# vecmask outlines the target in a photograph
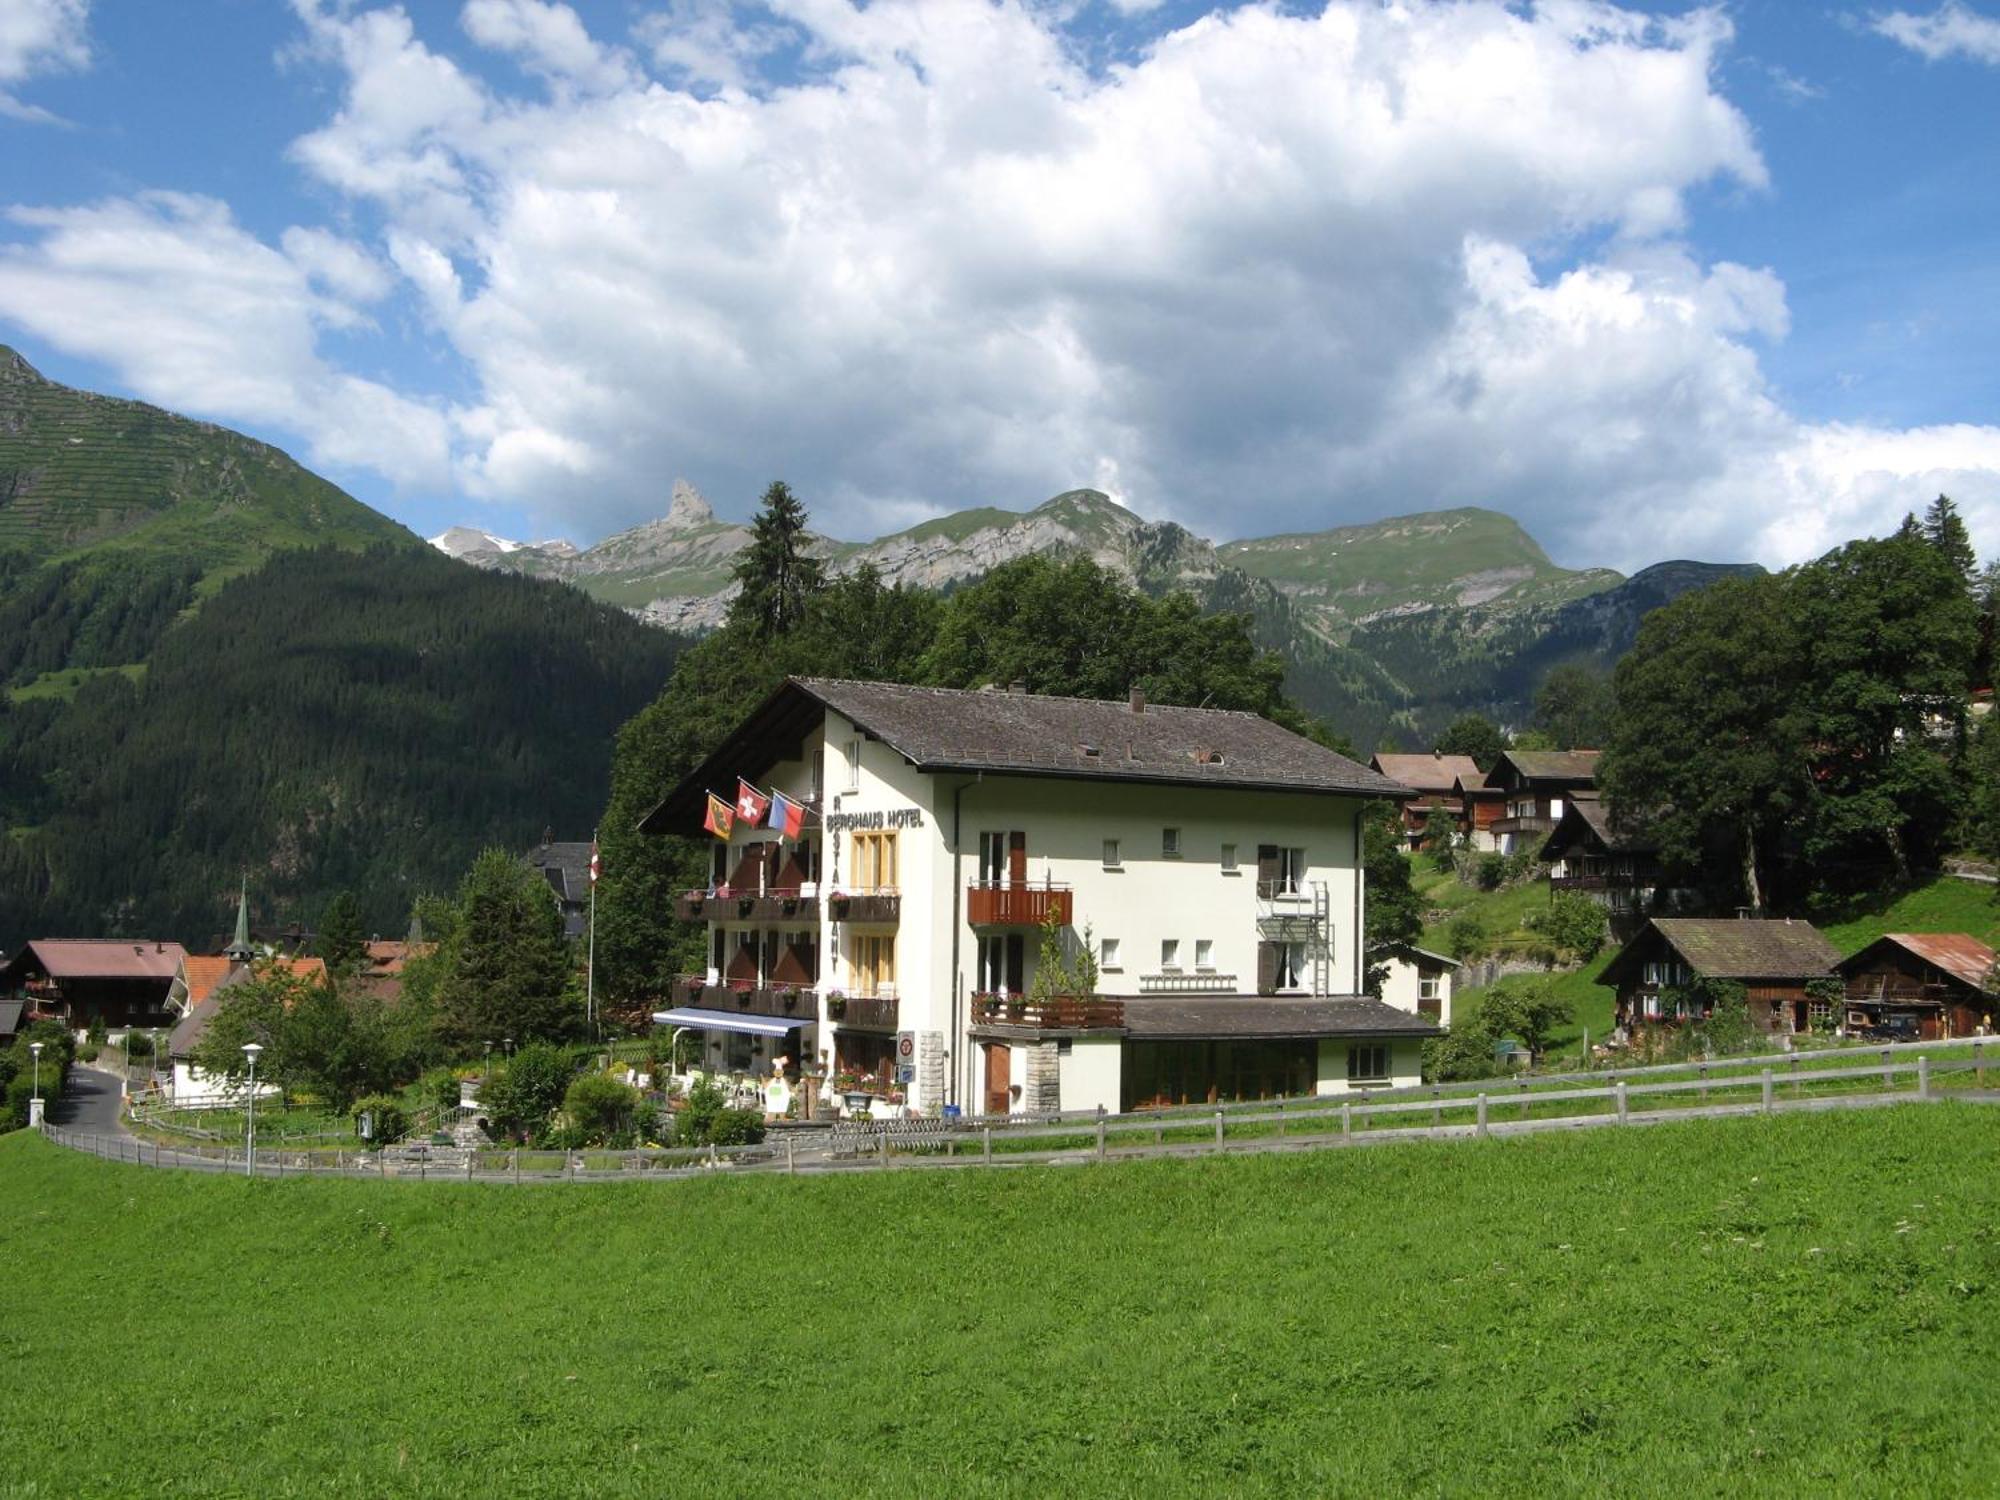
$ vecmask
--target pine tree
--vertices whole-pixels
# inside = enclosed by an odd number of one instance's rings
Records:
[[[343,890],[334,897],[321,917],[315,946],[318,954],[332,971],[341,972],[358,964],[364,953],[363,917],[359,901],[351,891]]]
[[[573,1032],[581,1018],[576,990],[577,966],[563,935],[561,913],[545,882],[518,857],[495,847],[480,854],[459,888],[455,929],[445,945],[437,998],[442,1029],[451,1040],[467,1043],[509,1036],[518,1040],[559,1039]]]
[[[752,540],[733,570],[741,591],[731,607],[730,621],[747,623],[759,638],[767,640],[786,635],[804,619],[809,599],[824,585],[822,565],[805,551],[807,511],[783,481],[774,481],[763,495],[760,510],[752,525]]]
[[[1947,495],[1940,494],[1927,510],[1922,523],[1922,535],[1945,559],[1970,588],[1973,583],[1977,566],[1977,558],[1967,528],[1954,503]]]

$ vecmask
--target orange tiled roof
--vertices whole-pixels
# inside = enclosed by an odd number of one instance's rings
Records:
[[[180,977],[187,988],[187,1004],[189,1008],[203,1000],[230,972],[232,962],[228,957],[188,955],[182,961]]]

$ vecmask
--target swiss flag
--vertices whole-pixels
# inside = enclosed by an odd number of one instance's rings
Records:
[[[769,799],[746,781],[739,778],[739,786],[735,807],[737,818],[753,826],[762,823],[769,806]]]

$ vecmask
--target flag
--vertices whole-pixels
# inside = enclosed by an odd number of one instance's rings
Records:
[[[711,793],[707,797],[707,810],[703,826],[708,832],[726,841],[731,837],[735,812],[728,803]]]
[[[593,838],[589,863],[589,883],[594,886],[601,877],[601,859],[596,840]]]
[[[736,817],[753,826],[762,822],[769,807],[769,799],[746,781],[740,778],[735,807]]]
[[[781,830],[781,838],[795,841],[799,839],[803,827],[804,807],[775,790],[771,797],[768,826]]]

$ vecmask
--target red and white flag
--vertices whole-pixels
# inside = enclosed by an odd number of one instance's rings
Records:
[[[738,818],[753,826],[762,822],[770,805],[769,799],[745,780],[740,779],[735,808],[735,813]]]
[[[595,838],[593,838],[589,863],[589,882],[594,886],[601,877],[601,856]]]

